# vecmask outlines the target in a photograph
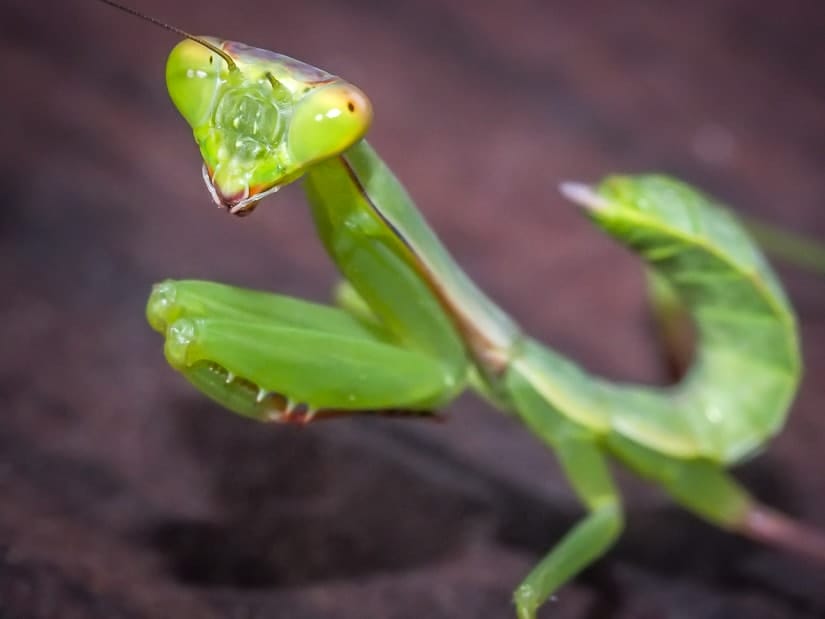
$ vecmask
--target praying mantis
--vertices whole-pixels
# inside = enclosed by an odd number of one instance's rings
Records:
[[[611,382],[596,376],[529,336],[467,277],[425,222],[404,187],[365,139],[373,114],[368,95],[346,80],[287,56],[212,37],[197,37],[165,25],[185,38],[169,54],[165,76],[171,100],[191,128],[203,159],[203,179],[215,203],[241,217],[286,184],[302,181],[320,240],[344,278],[335,307],[204,281],[165,281],[154,286],[145,311],[150,325],[163,336],[166,360],[202,393],[234,412],[264,422],[306,423],[317,419],[363,413],[429,416],[470,388],[505,413],[518,419],[554,452],[587,513],[514,589],[517,618],[533,619],[544,600],[609,549],[624,527],[621,500],[608,468],[610,457],[662,487],[676,502],[714,525],[825,562],[825,536],[756,502],[725,470],[751,456],[781,429],[801,376],[798,334],[792,306],[761,252],[732,213],[712,198],[679,181],[659,175],[611,176],[595,186],[564,182],[562,191],[596,226],[638,255],[645,263],[658,291],[691,315],[698,337],[694,361],[679,384],[661,389]],[[110,0],[100,0],[128,12],[145,17]]]

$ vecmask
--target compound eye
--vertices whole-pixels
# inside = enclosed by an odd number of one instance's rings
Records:
[[[194,41],[187,39],[178,44],[169,55],[166,66],[166,78],[168,91],[174,104],[186,121],[194,128],[200,126],[209,120],[219,86],[221,73],[227,70],[225,61],[213,51]]]
[[[354,86],[345,82],[336,82],[319,88],[307,94],[296,106],[290,124],[288,139],[288,149],[296,164],[300,165],[334,156],[342,152],[364,136],[372,120],[372,107],[370,101],[363,92]]]

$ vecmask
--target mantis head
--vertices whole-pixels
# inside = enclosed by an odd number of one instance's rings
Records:
[[[352,84],[312,66],[280,54],[210,37],[191,37],[178,44],[171,52],[166,65],[166,82],[172,101],[192,129],[204,161],[204,180],[214,200],[235,215],[247,215],[262,198],[298,178],[315,163],[342,153],[365,135],[372,118],[372,106],[365,94]]]

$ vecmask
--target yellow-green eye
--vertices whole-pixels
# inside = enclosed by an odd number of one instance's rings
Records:
[[[215,52],[194,41],[187,39],[178,44],[171,52],[167,61],[166,70],[167,89],[174,104],[181,114],[193,128],[200,126],[208,120],[214,104],[215,97],[219,87],[221,72],[225,70],[226,64]]]
[[[339,154],[364,136],[372,119],[372,106],[365,94],[357,88],[349,84],[337,82],[319,88],[309,93],[297,103],[290,124],[288,139],[289,151],[295,162],[302,164],[327,158]]]

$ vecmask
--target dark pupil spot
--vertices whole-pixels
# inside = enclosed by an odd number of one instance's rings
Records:
[[[347,107],[350,112],[353,112],[355,108],[354,104],[350,101],[349,103],[348,101]]]
[[[211,55],[209,58],[209,63],[212,64],[213,62],[213,58]]]

